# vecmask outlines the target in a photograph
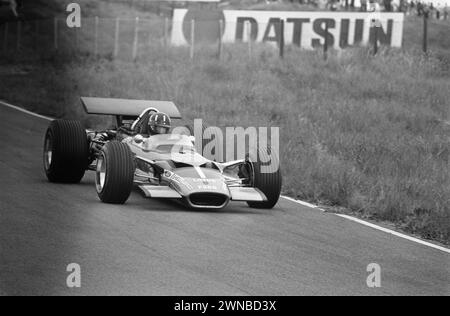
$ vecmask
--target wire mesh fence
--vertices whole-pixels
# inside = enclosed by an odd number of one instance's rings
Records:
[[[327,57],[330,50],[340,50],[350,46],[369,46],[375,55],[382,46],[392,46],[421,49],[425,52],[436,47],[450,50],[450,41],[447,36],[450,29],[450,21],[435,20],[424,17],[406,20],[405,24],[398,25],[394,22],[367,28],[360,28],[347,25],[347,30],[323,23],[321,35],[310,33],[304,25],[303,33],[297,34],[294,26],[283,21],[276,22],[271,25],[258,23],[255,27],[261,31],[255,32],[251,25],[239,25],[226,23],[222,20],[216,21],[183,21],[177,35],[173,28],[176,23],[168,18],[155,19],[129,18],[83,18],[81,28],[69,28],[64,19],[50,19],[7,23],[0,26],[0,50],[3,55],[13,55],[18,52],[31,51],[41,54],[51,53],[88,55],[98,57],[107,57],[113,59],[137,61],[141,57],[156,51],[164,55],[173,50],[185,50],[187,58],[194,59],[199,51],[208,50],[221,59],[231,45],[244,45],[250,58],[255,52],[255,46],[263,43],[267,49],[275,50],[279,56],[283,59],[287,45],[308,49],[315,49]],[[404,41],[397,46],[394,39],[393,30],[400,28]]]

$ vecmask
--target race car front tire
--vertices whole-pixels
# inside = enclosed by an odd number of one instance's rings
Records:
[[[44,151],[44,169],[47,177],[50,182],[59,183],[79,183],[84,176],[89,162],[89,145],[86,132],[81,123],[77,121],[61,120],[56,120],[50,123],[45,136]]]
[[[246,202],[251,208],[262,209],[272,209],[278,202],[281,194],[282,184],[282,177],[280,167],[279,158],[274,153],[269,157],[268,153],[263,150],[259,150],[259,159],[252,160],[251,158],[247,157],[247,163],[250,164],[251,174],[251,185],[255,188],[260,190],[267,197],[267,201],[261,202]]]
[[[134,179],[135,165],[133,154],[127,144],[114,141],[106,144],[103,148],[97,161],[96,176],[95,178],[97,194],[102,202],[110,204],[124,204],[128,199],[132,191]]]

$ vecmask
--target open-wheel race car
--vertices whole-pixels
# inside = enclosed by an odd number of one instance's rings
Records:
[[[45,135],[44,150],[44,168],[48,181],[58,183],[79,183],[87,171],[95,171],[95,186],[99,199],[105,203],[122,204],[127,201],[134,187],[139,187],[147,198],[175,199],[191,208],[220,209],[226,207],[230,201],[246,201],[250,207],[267,209],[274,208],[280,197],[282,180],[278,158],[271,154],[272,162],[268,172],[264,162],[268,161],[268,152],[259,151],[259,159],[253,159],[250,154],[244,159],[224,163],[211,160],[206,158],[196,151],[194,137],[184,133],[166,133],[152,134],[150,120],[155,120],[181,119],[180,112],[172,102],[90,98],[80,98],[87,114],[112,115],[116,117],[117,127],[102,131],[85,130],[80,121],[60,120],[52,121]]]

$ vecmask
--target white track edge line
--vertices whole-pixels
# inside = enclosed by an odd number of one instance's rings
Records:
[[[5,106],[16,110],[29,115],[40,118],[46,120],[51,121],[55,119],[46,116],[40,115],[24,109],[20,107],[16,106],[13,105],[0,100],[0,104],[1,104]]]
[[[426,246],[442,251],[450,254],[450,249],[441,246],[404,234],[380,226],[348,215],[340,214],[333,214],[340,217],[360,224],[383,232],[401,238],[420,244]],[[285,196],[280,196],[284,199],[301,205],[324,212],[324,210],[317,206],[313,204]]]
[[[339,214],[334,214],[340,217],[372,228],[407,240],[442,251],[450,254],[450,249],[433,244],[401,233],[379,226],[347,215]],[[49,121],[53,120],[52,118],[37,114],[19,107],[10,104],[0,100],[0,104],[5,106],[27,114],[33,116]],[[317,206],[313,204],[306,202],[294,199],[286,196],[282,196],[283,199],[314,209],[324,212],[324,210]]]
[[[298,204],[314,209],[321,210],[319,211],[325,212],[324,210],[313,204],[303,201],[299,200],[286,196],[281,196],[282,198]]]
[[[450,249],[443,247],[437,245],[417,238],[413,237],[382,227],[351,216],[346,215],[342,214],[334,214],[340,217],[369,227],[401,238],[426,246],[440,250],[449,254],[450,254]]]

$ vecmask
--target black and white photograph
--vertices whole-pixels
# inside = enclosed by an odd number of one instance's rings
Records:
[[[298,296],[450,296],[450,0],[0,0],[0,296],[149,296],[152,311],[176,315],[244,313],[281,314],[299,307]]]

